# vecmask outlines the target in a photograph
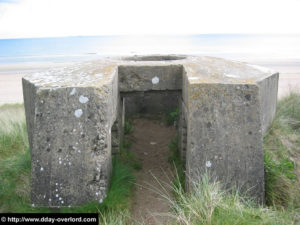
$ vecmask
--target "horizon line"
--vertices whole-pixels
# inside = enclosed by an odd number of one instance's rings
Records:
[[[228,35],[253,36],[300,36],[300,33],[197,33],[193,34],[111,34],[91,35],[73,35],[53,36],[46,36],[18,37],[13,37],[9,38],[5,37],[5,38],[0,37],[0,40],[7,40],[26,39],[32,39],[53,38],[69,38],[76,37],[74,38],[91,37],[188,37],[199,36],[204,35],[202,36],[215,35]]]

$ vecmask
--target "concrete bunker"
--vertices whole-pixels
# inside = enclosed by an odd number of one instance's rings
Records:
[[[187,187],[205,171],[208,171],[228,187],[237,186],[246,191],[260,202],[264,202],[264,171],[262,141],[263,135],[272,121],[276,109],[278,74],[267,69],[243,63],[208,57],[178,56],[136,56],[121,59],[117,58],[109,58],[98,61],[82,63],[41,73],[36,73],[23,78],[23,87],[26,116],[32,160],[31,198],[34,204],[43,206],[56,207],[82,204],[92,200],[103,201],[107,194],[111,169],[111,154],[117,154],[122,138],[122,128],[127,105],[127,113],[159,111],[162,107],[172,107],[177,103],[180,109],[179,138],[182,159],[186,166]],[[142,101],[139,107],[134,107],[137,101]]]

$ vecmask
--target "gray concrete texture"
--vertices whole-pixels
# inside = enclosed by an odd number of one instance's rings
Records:
[[[262,141],[264,134],[273,120],[276,111],[277,95],[278,73],[262,67],[210,57],[181,56],[171,55],[165,56],[157,55],[155,56],[138,56],[122,58],[105,58],[97,61],[78,63],[71,66],[58,68],[33,74],[23,78],[23,87],[26,116],[32,160],[31,194],[33,203],[40,206],[57,207],[79,205],[92,200],[103,201],[108,193],[111,171],[111,156],[118,153],[122,140],[125,114],[162,112],[166,108],[172,108],[177,105],[180,110],[179,131],[179,143],[182,159],[186,167],[186,189],[192,191],[192,182],[197,180],[205,170],[223,183],[226,188],[236,187],[247,193],[259,202],[264,202],[264,162]]]

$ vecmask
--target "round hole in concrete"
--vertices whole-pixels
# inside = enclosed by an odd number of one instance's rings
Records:
[[[185,56],[169,55],[150,55],[148,56],[135,56],[123,58],[123,60],[134,61],[166,61],[177,60],[181,60],[186,58]]]

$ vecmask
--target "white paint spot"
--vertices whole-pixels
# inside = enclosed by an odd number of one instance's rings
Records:
[[[196,80],[200,79],[200,77],[188,77],[189,80]]]
[[[234,78],[238,78],[239,76],[240,75],[229,74],[225,73],[223,74],[227,77]]]
[[[60,195],[57,194],[54,196],[58,197]]]
[[[206,161],[206,167],[210,168],[212,164],[211,163],[210,161]]]
[[[46,196],[46,195],[43,196],[45,200]]]
[[[79,151],[78,149],[78,153],[81,153],[80,149]]]
[[[54,191],[58,192],[58,189],[57,189]]]
[[[32,207],[35,207],[35,204],[32,204]]]
[[[70,93],[70,95],[74,95],[76,93],[76,89],[74,87]]]
[[[44,171],[44,168],[42,167],[41,166],[40,171]]]
[[[81,117],[81,116],[83,113],[82,109],[78,109],[74,111],[76,112],[74,114],[77,118]]]
[[[58,184],[59,183],[56,183],[56,187]]]
[[[59,196],[59,200],[62,200],[61,196],[60,198]]]
[[[64,204],[64,201],[61,201],[62,204]]]
[[[101,199],[100,198],[99,203],[102,203],[103,201],[103,199]]]
[[[53,199],[49,198],[49,202],[53,201],[51,200]]]
[[[71,165],[71,162],[70,162],[67,164]]]
[[[154,84],[158,84],[159,83],[159,79],[156,75],[153,79],[152,77],[152,83]]]
[[[96,192],[96,196],[98,196],[98,192]]]
[[[59,164],[62,164],[62,161],[59,161]]]
[[[61,157],[59,157],[59,160],[61,160]]]
[[[71,205],[68,205],[69,208],[71,208]]]
[[[85,103],[89,101],[88,97],[86,97],[82,95],[79,97],[79,102],[84,104]]]

